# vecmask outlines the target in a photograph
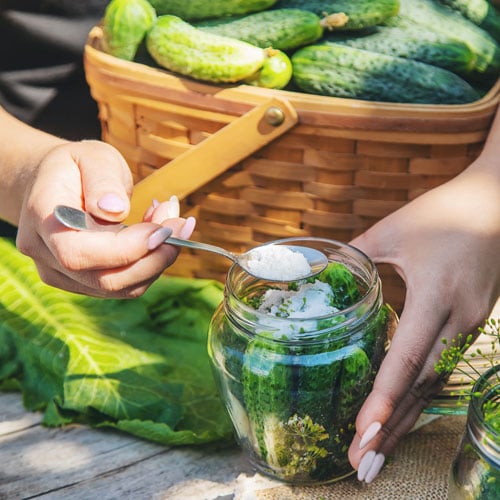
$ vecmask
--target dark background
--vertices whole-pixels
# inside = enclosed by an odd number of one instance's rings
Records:
[[[83,68],[83,51],[88,32],[103,16],[108,0],[0,0],[0,105],[12,114],[23,121],[45,131],[70,140],[95,139],[100,137],[97,106],[90,94]],[[0,235],[15,236],[16,229],[0,219]]]

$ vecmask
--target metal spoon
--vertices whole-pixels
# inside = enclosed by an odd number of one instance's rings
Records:
[[[170,236],[165,241],[166,244],[213,252],[223,256],[238,264],[247,272],[255,277],[272,281],[289,281],[262,275],[257,275],[248,268],[248,263],[256,255],[251,253],[259,249],[272,246],[274,243],[268,243],[250,250],[240,255],[230,252],[223,248],[213,245],[205,243],[182,239]],[[107,225],[98,223],[91,215],[81,210],[71,207],[62,205],[58,205],[54,210],[54,215],[58,221],[68,228],[79,230],[110,231],[117,231],[122,229],[127,226],[116,224]],[[313,276],[321,272],[327,266],[328,262],[327,256],[323,252],[309,247],[290,245],[286,245],[291,251],[301,253],[306,259],[310,267],[310,271],[306,274],[291,277],[290,280],[303,279]]]

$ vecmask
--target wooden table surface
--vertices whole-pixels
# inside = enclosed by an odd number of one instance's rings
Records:
[[[400,476],[404,476],[404,483],[413,494],[404,498],[446,498],[434,495],[436,491],[443,492],[447,490],[447,473],[463,428],[463,417],[439,417],[441,427],[431,430],[432,422],[411,433],[403,442],[399,453],[372,485],[361,485],[354,476],[342,482],[316,488],[290,487],[256,473],[236,446],[214,446],[170,448],[145,441],[118,432],[73,425],[63,428],[47,428],[41,425],[41,414],[28,412],[24,409],[20,395],[16,393],[0,393],[0,500],[37,498],[46,499],[122,499],[214,500],[295,499],[395,498],[399,500],[400,496],[387,496],[388,485]],[[414,450],[415,446],[422,446],[422,456],[428,456],[425,448],[436,443],[436,433],[441,434],[445,419],[459,420],[460,424],[436,453],[445,461],[441,475],[426,478],[425,472],[408,457],[421,461]]]

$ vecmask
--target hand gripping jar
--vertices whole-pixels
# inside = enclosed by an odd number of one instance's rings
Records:
[[[468,412],[466,429],[452,466],[448,496],[449,500],[496,500],[500,499],[500,364],[491,368],[480,377],[473,387]]]
[[[231,267],[227,276],[224,301],[215,313],[209,329],[209,353],[220,394],[233,424],[237,441],[253,465],[261,472],[290,483],[303,484],[324,483],[341,479],[354,472],[348,461],[347,450],[355,432],[355,418],[370,390],[384,355],[387,339],[392,335],[397,319],[392,309],[383,302],[380,280],[376,268],[367,256],[351,246],[335,241],[317,238],[289,238],[275,243],[307,246],[323,251],[329,258],[329,266],[316,277],[294,282],[271,282],[254,278],[237,265]]]

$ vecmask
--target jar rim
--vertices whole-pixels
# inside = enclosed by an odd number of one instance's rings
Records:
[[[377,269],[373,261],[363,252],[350,244],[331,239],[315,237],[290,237],[273,241],[272,244],[306,244],[323,245],[331,258],[330,262],[341,262],[354,271],[352,264],[356,264],[356,275],[363,281],[364,287],[362,296],[355,302],[346,308],[320,316],[312,316],[305,318],[299,318],[295,317],[283,318],[272,316],[266,313],[261,313],[249,305],[242,302],[238,302],[238,308],[246,315],[264,319],[272,317],[276,325],[283,325],[290,321],[300,325],[306,325],[310,322],[316,322],[341,316],[348,319],[322,330],[316,329],[302,332],[299,339],[291,338],[280,341],[288,343],[299,342],[316,338],[326,331],[333,333],[347,326],[351,328],[365,319],[366,315],[355,314],[365,302],[378,304],[381,293],[380,281]],[[248,277],[249,282],[255,284],[265,281],[248,275],[238,264],[233,264],[229,270],[226,282],[226,290],[227,298],[233,297],[239,299],[238,291],[235,286],[242,286],[238,277],[243,276]],[[281,283],[293,283],[301,280],[288,280]],[[333,256],[342,257],[344,259],[333,259]],[[367,306],[367,313],[372,309]],[[352,260],[350,264],[345,261]],[[362,277],[359,273],[363,270]],[[276,327],[277,332],[281,329]]]

